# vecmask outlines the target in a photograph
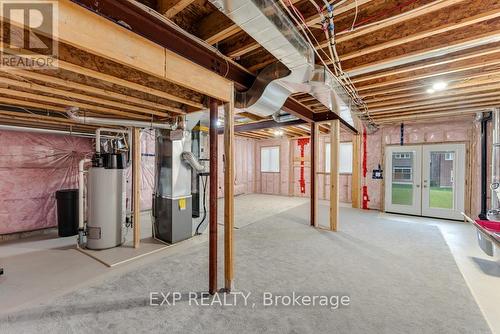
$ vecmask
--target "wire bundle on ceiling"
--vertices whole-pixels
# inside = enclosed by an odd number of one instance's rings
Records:
[[[336,50],[334,16],[334,6],[330,4],[327,0],[323,0],[324,6],[320,6],[313,0],[308,0],[316,9],[320,17],[321,27],[325,34],[326,39],[328,42],[328,50],[329,54],[324,51],[319,42],[310,29],[303,15],[294,5],[291,0],[279,0],[282,5],[295,23],[299,27],[307,41],[310,44],[318,58],[324,66],[336,79],[339,85],[343,88],[358,110],[357,115],[364,121],[371,125],[375,124],[371,118],[368,111],[367,105],[359,95],[354,85],[349,77],[342,69],[340,59]],[[356,21],[358,9],[357,4],[356,0],[356,14],[353,23],[353,27]],[[333,71],[332,73],[328,63],[332,64]],[[347,0],[343,0],[336,5],[338,6]]]

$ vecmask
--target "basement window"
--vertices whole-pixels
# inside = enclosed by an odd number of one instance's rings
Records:
[[[270,147],[261,147],[261,172],[276,173],[280,172],[280,146],[274,146]]]
[[[344,143],[340,143],[339,160],[339,174],[352,174],[353,147],[351,142]],[[329,174],[331,170],[330,165],[330,158],[331,148],[330,143],[325,143],[325,172]]]

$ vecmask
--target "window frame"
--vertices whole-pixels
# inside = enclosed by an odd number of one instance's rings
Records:
[[[260,149],[260,172],[263,173],[280,173],[281,171],[281,146],[279,145],[271,145],[269,146],[261,146]],[[275,149],[277,148],[278,153],[277,157],[278,157],[277,165],[278,169],[277,171],[273,170],[273,171],[266,170],[265,172],[263,169],[263,161],[262,157],[263,155],[262,153],[264,149]]]
[[[331,147],[331,143],[329,142],[325,142],[324,151],[324,157],[325,157],[323,166],[324,168],[325,173],[329,173],[331,172],[330,159],[326,159],[328,158],[327,154],[329,154]],[[348,171],[342,170],[342,168],[339,161],[339,174],[348,175],[352,175],[353,169],[352,162],[352,158],[351,160],[350,167],[350,171]],[[341,149],[340,147],[343,145],[349,145],[351,149],[351,158],[353,155],[353,142],[349,141],[343,141],[345,142],[340,142],[339,148],[339,156],[341,153]]]

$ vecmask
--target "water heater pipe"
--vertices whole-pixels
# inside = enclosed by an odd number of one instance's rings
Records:
[[[79,177],[78,182],[79,186],[78,191],[78,211],[79,215],[78,219],[79,241],[82,242],[82,238],[81,237],[83,233],[84,227],[84,173],[85,171],[84,167],[85,163],[90,162],[92,160],[87,158],[85,159],[80,160],[79,165],[78,172],[79,170]]]
[[[130,135],[130,130],[123,129],[103,128],[98,128],[95,133],[96,143],[95,153],[100,154],[101,144],[100,146],[101,132],[105,131],[104,132],[120,133],[125,134],[125,133],[129,134],[129,138],[131,138]]]

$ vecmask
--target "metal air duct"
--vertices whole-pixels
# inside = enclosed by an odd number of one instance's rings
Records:
[[[209,0],[215,6],[280,61],[268,66],[261,71],[252,87],[246,92],[237,95],[236,106],[265,117],[279,112],[289,96],[294,93],[309,93],[332,111],[336,113],[351,125],[356,126],[351,113],[351,100],[337,79],[323,66],[315,65],[315,53],[313,47],[307,42],[275,0]]]

